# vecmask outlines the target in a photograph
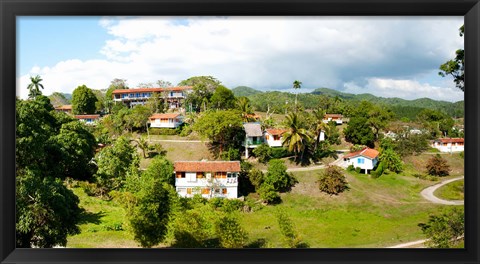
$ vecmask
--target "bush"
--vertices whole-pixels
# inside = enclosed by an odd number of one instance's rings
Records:
[[[438,179],[438,177],[429,175],[419,174],[416,173],[412,175],[417,178],[419,178],[425,180],[433,181],[437,181]]]
[[[228,161],[241,160],[240,150],[233,148],[229,148],[228,150],[221,153],[220,156],[221,159],[224,160]]]
[[[262,184],[258,191],[259,194],[261,199],[268,204],[276,204],[281,202],[281,199],[278,193],[279,192],[276,192],[274,187],[270,184],[265,183],[263,184]]]
[[[255,188],[257,191],[261,185],[264,181],[264,175],[262,171],[257,169],[251,169],[248,175],[250,181]]]
[[[336,195],[342,192],[348,188],[348,184],[344,175],[341,168],[337,166],[328,166],[320,176],[318,180],[318,184],[320,191],[333,195]]]
[[[447,160],[441,157],[440,154],[436,154],[435,156],[428,160],[427,165],[426,163],[426,168],[429,175],[440,176],[445,176],[449,175],[450,170],[450,166],[447,164]]]
[[[272,156],[271,155],[272,149],[266,144],[264,143],[260,145],[252,151],[254,155],[258,158],[258,161],[265,164],[266,163],[270,160]]]
[[[381,174],[382,176],[385,168],[384,162],[382,160],[378,165],[376,169],[373,171],[371,171],[371,175],[373,178],[377,178],[381,176]]]
[[[361,168],[359,167],[355,167],[355,171],[358,173],[362,172],[361,171]]]
[[[287,168],[283,160],[271,160],[268,164],[267,175],[266,173],[264,182],[267,183],[273,187],[275,191],[284,192],[288,191],[294,186],[297,181],[291,174],[287,173]]]
[[[216,223],[215,230],[221,245],[224,248],[242,248],[246,243],[248,239],[248,235],[247,234],[240,225],[237,219],[232,216],[225,216],[220,218],[218,222]]]
[[[290,154],[286,148],[280,147],[274,147],[276,148],[271,148],[271,158],[274,159],[279,159],[290,156]]]
[[[179,128],[181,128],[179,133],[178,133],[181,137],[185,137],[190,135],[193,131],[190,125],[183,125]]]
[[[351,172],[356,170],[355,169],[355,168],[352,164],[347,167],[347,171]]]
[[[455,248],[461,246],[464,242],[465,225],[464,222],[465,220],[463,207],[455,207],[446,209],[439,215],[430,215],[429,219],[427,223],[420,223],[419,226],[428,239],[426,243],[429,248]]]
[[[149,128],[149,134],[152,135],[175,135],[177,134],[177,130],[176,129],[166,128]]]

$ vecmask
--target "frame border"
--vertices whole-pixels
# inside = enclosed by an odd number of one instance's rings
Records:
[[[131,263],[183,263],[240,262],[263,263],[267,262],[286,263],[418,263],[479,263],[479,230],[477,225],[480,211],[478,191],[480,187],[478,179],[480,159],[479,141],[480,95],[478,91],[480,66],[480,0],[336,0],[303,0],[295,2],[287,0],[233,0],[228,2],[220,0],[105,0],[101,1],[87,0],[0,0],[0,84],[0,256],[0,263]],[[370,15],[384,16],[401,15],[427,16],[438,15],[446,16],[463,15],[465,20],[466,89],[464,98],[465,102],[465,135],[467,140],[465,163],[466,182],[465,205],[466,228],[465,249],[436,250],[432,249],[240,249],[233,250],[223,249],[47,249],[15,249],[15,139],[16,35],[16,16],[61,16],[176,15],[237,15],[260,16],[282,15],[295,16],[318,15],[326,16],[339,15],[365,16]]]

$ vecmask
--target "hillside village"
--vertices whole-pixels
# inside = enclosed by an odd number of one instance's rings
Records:
[[[246,87],[229,90],[218,80],[209,76],[197,76],[186,79],[175,86],[165,81],[146,87],[128,87],[126,80],[114,79],[107,90],[95,90],[82,85],[74,90],[70,99],[59,93],[47,97],[33,89],[28,100],[17,100],[17,159],[22,173],[32,170],[43,170],[58,176],[80,201],[79,206],[84,206],[83,213],[71,212],[75,216],[97,220],[83,222],[82,230],[65,229],[69,234],[67,246],[93,246],[86,241],[97,235],[123,234],[102,246],[188,247],[382,247],[425,238],[419,225],[428,221],[428,215],[448,206],[428,202],[420,194],[421,190],[442,180],[463,176],[463,102],[448,105],[444,102],[432,103],[427,107],[382,103],[387,100],[356,100],[353,95],[332,92],[323,88],[307,94],[301,93],[301,81],[292,82],[296,93],[262,92]],[[93,203],[98,204],[100,211],[88,205]],[[32,242],[26,238],[20,245],[27,245]],[[163,209],[151,211],[152,206]],[[34,166],[33,160],[42,160]],[[337,235],[328,234],[328,228]]]

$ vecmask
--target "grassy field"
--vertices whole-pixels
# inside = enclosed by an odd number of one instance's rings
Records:
[[[412,175],[415,173],[420,173],[427,174],[426,170],[425,165],[429,159],[437,154],[431,154],[425,153],[417,156],[410,156],[403,159],[406,165],[403,174],[406,175]],[[445,154],[440,156],[447,160],[447,164],[451,167],[450,176],[459,176],[464,175],[464,160],[459,153],[455,153],[451,154]]]
[[[461,180],[455,181],[441,187],[434,192],[434,196],[435,195],[440,198],[448,200],[463,200],[464,198],[464,181],[463,179]]]

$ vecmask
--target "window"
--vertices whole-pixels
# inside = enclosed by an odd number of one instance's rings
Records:
[[[230,172],[228,173],[227,174],[227,178],[235,178],[236,177],[236,173],[232,173]]]
[[[173,97],[173,92],[170,92],[170,97]]]
[[[363,158],[358,158],[357,163],[360,164],[364,164],[365,163],[365,159]]]
[[[187,194],[192,194],[192,188],[187,188]]]
[[[134,97],[134,93],[130,93],[130,97],[133,98]]]
[[[196,177],[196,172],[188,172],[187,171],[186,176],[187,181],[191,182],[195,182],[197,180]]]
[[[210,194],[210,189],[208,188],[203,188],[202,190],[202,194]]]
[[[226,172],[216,172],[215,174],[215,178],[226,178]]]
[[[277,135],[272,136],[274,137],[274,140],[278,140],[281,138],[279,137],[281,136]]]
[[[222,194],[226,195],[227,193],[227,188],[223,188],[222,190]]]
[[[176,178],[185,178],[185,172],[176,172]]]
[[[197,178],[203,178],[204,177],[204,173],[202,172],[197,172]]]
[[[269,140],[270,136],[269,138],[269,135],[265,135],[266,140]]]
[[[140,97],[140,93],[136,93],[136,96],[137,98]]]
[[[214,190],[215,195],[216,194],[220,194],[221,190],[221,188],[217,188],[215,189]]]

